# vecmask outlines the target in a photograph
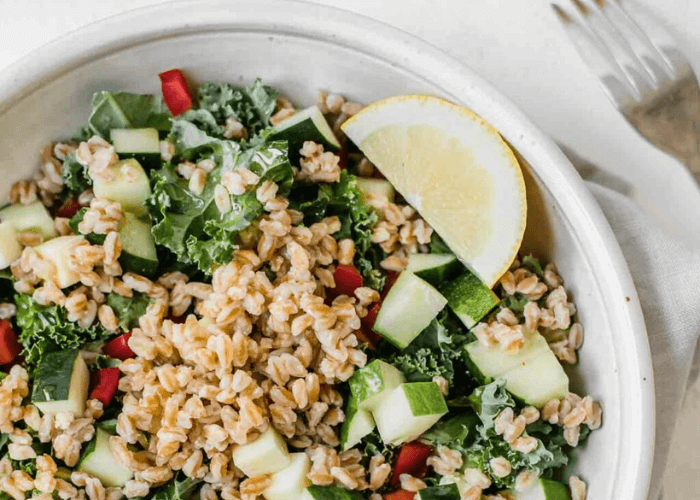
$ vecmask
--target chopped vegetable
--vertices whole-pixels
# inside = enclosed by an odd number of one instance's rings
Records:
[[[428,472],[427,460],[434,450],[433,446],[416,441],[402,445],[393,467],[393,475],[391,481],[391,485],[395,487],[400,484],[400,474],[409,474],[414,477],[423,478]]]
[[[343,264],[337,266],[333,274],[335,285],[334,293],[338,295],[345,295],[353,297],[355,290],[363,285],[362,277],[360,273],[354,265],[341,265]]]
[[[193,103],[192,98],[183,73],[178,69],[174,69],[158,74],[161,81],[163,97],[166,104],[173,116],[179,115],[192,108]]]
[[[5,365],[13,362],[17,357],[21,351],[21,346],[13,329],[11,323],[7,320],[0,320],[0,365]]]
[[[113,367],[103,368],[95,372],[95,381],[93,385],[94,386],[90,393],[90,399],[96,399],[100,400],[105,408],[108,406],[117,391],[120,374],[119,368]]]
[[[136,357],[135,354],[128,345],[128,341],[132,334],[130,331],[126,333],[121,335],[110,341],[103,346],[103,352],[109,356],[120,360],[124,360]]]

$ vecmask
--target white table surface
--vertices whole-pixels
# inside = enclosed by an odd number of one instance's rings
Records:
[[[677,186],[679,176],[671,174],[684,167],[643,141],[613,108],[566,38],[549,5],[549,0],[319,0],[319,2],[342,7],[392,24],[427,40],[469,65],[513,100],[543,129],[564,145],[583,157],[632,183],[635,188],[635,196],[650,214],[671,232],[678,234],[690,232],[700,241],[700,192],[691,184]],[[0,0],[0,69],[52,39],[93,21],[131,9],[160,2],[149,0],[96,1],[92,0]],[[687,493],[700,491],[700,464],[693,464],[694,451],[700,447],[700,422],[697,417],[700,406],[700,385],[687,402],[679,424],[684,439],[672,457],[665,484],[666,498],[688,498]],[[700,69],[700,0],[633,0],[644,4],[664,22],[677,39],[696,69]],[[675,197],[663,196],[670,191],[677,193]],[[560,4],[569,6],[568,0],[558,0]],[[633,1],[626,0],[628,6],[633,7]]]

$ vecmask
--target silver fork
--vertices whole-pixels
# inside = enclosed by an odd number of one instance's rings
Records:
[[[552,6],[580,54],[596,75],[609,98],[635,128],[655,146],[674,156],[690,169],[700,183],[700,88],[689,62],[682,53],[671,35],[656,21],[638,9],[634,10],[617,0],[572,0],[573,9],[566,9],[555,2]]]

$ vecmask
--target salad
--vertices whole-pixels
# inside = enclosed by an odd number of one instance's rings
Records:
[[[38,174],[12,186],[0,222],[0,499],[269,500],[546,500],[585,499],[587,486],[580,478],[563,474],[572,454],[601,423],[601,404],[570,392],[565,366],[576,364],[583,337],[575,307],[553,265],[518,252],[525,220],[524,184],[517,161],[498,134],[469,111],[432,97],[406,96],[365,107],[321,91],[317,105],[299,110],[277,90],[257,81],[248,87],[206,82],[192,94],[180,69],[161,73],[162,96],[103,91],[94,95],[88,123],[71,139],[44,147]],[[489,222],[479,206],[496,205],[512,224]],[[442,135],[438,125],[452,121],[473,144]],[[433,127],[403,127],[403,119],[419,121],[433,110],[438,118]],[[469,161],[478,166],[447,184],[434,181],[439,172],[466,172]],[[466,193],[457,204],[448,204],[448,188]],[[499,183],[486,182],[489,172],[499,172]]]

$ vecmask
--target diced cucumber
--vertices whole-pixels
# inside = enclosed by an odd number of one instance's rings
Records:
[[[381,401],[388,396],[389,392],[399,386],[405,379],[401,371],[390,364],[380,360],[375,360],[355,372],[349,381],[350,388],[352,392],[353,397],[357,400],[359,408],[370,411],[374,410]]]
[[[272,482],[261,494],[268,500],[292,500],[299,499],[302,495],[304,491],[310,483],[306,476],[310,471],[311,466],[309,457],[305,452],[290,454],[291,463],[283,469],[273,474],[271,478]]]
[[[432,285],[437,286],[447,281],[452,279],[464,271],[465,267],[453,254],[409,254],[408,263],[406,270],[412,272]]]
[[[83,414],[87,398],[90,379],[88,368],[79,350],[75,349],[52,353],[44,357],[37,368],[32,395],[32,402],[42,413],[55,415],[56,413],[69,411],[80,418]]]
[[[78,282],[80,278],[79,273],[71,269],[69,265],[69,254],[71,250],[85,241],[85,237],[78,235],[71,236],[60,236],[38,245],[35,250],[40,257],[53,264],[53,266],[43,266],[37,270],[38,276],[46,281],[52,281],[60,288],[66,288]]]
[[[475,325],[499,303],[499,299],[490,288],[483,283],[475,274],[466,269],[463,274],[456,278],[446,282],[440,286],[440,291],[447,300],[449,306],[461,320],[467,328],[471,328]]]
[[[368,198],[381,199],[386,198],[389,202],[393,202],[395,198],[395,189],[389,181],[383,179],[358,177],[356,179],[357,186],[364,196]]]
[[[433,382],[416,382],[402,384],[391,392],[387,398],[382,401],[373,413],[382,440],[388,444],[397,445],[417,438],[439,420],[448,410],[444,397],[437,384]]]
[[[555,398],[560,399],[566,396],[569,391],[569,380],[560,363],[552,351],[549,350],[526,362],[522,366],[508,372],[501,376],[506,380],[506,389],[526,403],[539,408],[543,406],[551,399]]]
[[[567,486],[558,481],[540,478],[534,486],[527,490],[518,492],[511,490],[507,491],[507,498],[514,500],[570,500],[571,498]]]
[[[403,271],[387,295],[378,313],[373,329],[397,347],[404,348],[410,344],[430,323],[444,307],[447,301],[436,289],[422,279],[407,271]]]
[[[5,222],[11,222],[17,232],[32,231],[39,233],[47,240],[54,238],[57,234],[52,218],[45,206],[39,201],[26,205],[16,204],[10,205],[0,210],[0,221]]]
[[[342,450],[346,451],[361,442],[361,439],[372,432],[376,425],[370,411],[359,408],[357,398],[352,395],[348,399],[348,403],[345,412],[345,420],[342,424],[340,431],[340,438]]]
[[[446,484],[425,488],[417,493],[414,500],[460,500],[461,497],[459,489],[456,484]]]
[[[336,486],[309,486],[299,500],[363,500],[363,495],[359,492],[346,490]]]
[[[131,469],[120,464],[112,453],[109,442],[110,435],[105,431],[97,426],[95,436],[85,449],[76,470],[86,472],[100,479],[104,486],[109,487],[122,487],[132,477],[133,473]]]
[[[149,218],[140,218],[129,212],[124,212],[124,216],[121,223],[119,234],[122,246],[122,252],[119,260],[122,266],[125,271],[132,271],[143,275],[150,276],[154,274],[158,265],[158,261],[154,237],[151,231],[152,224]]]
[[[277,472],[287,467],[291,461],[285,441],[273,427],[269,426],[267,430],[260,435],[255,441],[235,447],[232,454],[234,464],[245,474],[250,477],[254,477]]]
[[[300,156],[299,151],[302,147],[305,141],[312,141],[317,143],[323,145],[325,151],[330,151],[334,152],[340,150],[341,145],[325,118],[317,106],[315,105],[298,112],[273,127],[270,140],[284,140],[288,141],[289,147],[289,156],[292,164],[297,164]]]
[[[137,160],[145,169],[156,168],[160,165],[161,158],[160,153],[160,146],[158,130],[154,128],[138,128],[134,129],[111,129],[111,140],[117,154],[121,159],[133,158]]]
[[[145,201],[151,196],[151,189],[149,179],[140,163],[136,159],[131,158],[119,162],[108,169],[111,176],[110,180],[100,177],[93,178],[93,190],[96,197],[103,198],[120,203],[124,211],[128,211],[140,216],[148,213]]]
[[[10,266],[11,263],[20,258],[22,251],[22,246],[18,239],[18,236],[14,226],[10,221],[0,222],[0,269],[5,269]]]
[[[550,350],[547,341],[543,336],[536,332],[524,330],[525,342],[517,353],[508,353],[504,351],[497,345],[487,347],[475,341],[465,346],[470,363],[470,370],[483,384],[486,378],[497,379],[510,371],[523,366],[531,360]]]

